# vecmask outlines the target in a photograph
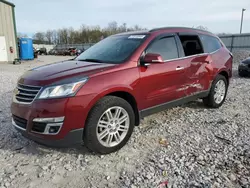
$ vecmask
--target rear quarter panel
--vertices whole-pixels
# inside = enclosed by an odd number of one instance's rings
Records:
[[[233,77],[232,76],[232,66],[233,60],[232,56],[231,56],[229,51],[224,47],[223,47],[217,51],[213,53],[211,53],[212,61],[213,59],[212,65],[214,72],[213,70],[212,80],[214,80],[214,79],[220,72],[225,71],[228,73],[229,78]]]

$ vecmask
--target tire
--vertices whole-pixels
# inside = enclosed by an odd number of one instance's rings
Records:
[[[226,78],[222,75],[218,75],[213,82],[208,96],[204,98],[203,97],[203,101],[204,105],[212,108],[219,108],[224,102],[226,98],[228,89],[228,82]],[[216,89],[216,85],[220,83],[222,83],[222,81],[225,85],[225,92],[223,97],[224,98],[218,101],[215,99]]]
[[[103,154],[108,154],[117,151],[123,147],[128,141],[133,131],[135,123],[135,115],[133,109],[129,103],[125,100],[121,98],[114,96],[105,96],[95,104],[95,105],[91,110],[88,116],[84,129],[83,139],[84,141],[84,145],[89,149],[96,153]],[[113,119],[108,120],[108,117],[106,113],[109,109],[113,118],[118,108],[121,114],[116,113],[120,115],[118,119],[113,121],[113,124],[106,122],[112,122]],[[118,121],[122,119],[126,115],[129,117],[119,125]],[[99,127],[98,122],[105,122],[104,127]],[[107,131],[108,135],[101,140],[101,138]],[[110,140],[110,145],[107,146],[107,140]],[[120,142],[117,136],[117,131],[120,137]],[[123,131],[119,132],[119,130],[120,129]],[[110,135],[111,135],[113,134],[112,139]]]

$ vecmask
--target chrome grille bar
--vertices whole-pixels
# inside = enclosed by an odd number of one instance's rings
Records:
[[[14,95],[15,102],[20,103],[28,104],[32,103],[38,94],[42,87],[38,86],[34,86],[21,84],[18,84],[15,91],[15,97]]]

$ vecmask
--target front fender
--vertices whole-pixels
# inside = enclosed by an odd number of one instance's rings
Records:
[[[133,91],[131,87],[129,87],[122,85],[118,85],[116,86],[111,86],[113,87],[103,89],[100,93],[96,94],[89,104],[87,105],[86,110],[89,112],[94,105],[102,98],[107,95],[115,92],[124,92],[128,93],[133,96],[134,96],[134,95]]]

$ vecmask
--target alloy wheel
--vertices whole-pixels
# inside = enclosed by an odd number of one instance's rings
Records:
[[[130,121],[128,113],[124,108],[117,106],[108,109],[102,114],[98,122],[96,129],[97,138],[98,140],[103,146],[108,147],[112,147],[116,146],[122,142],[126,136],[128,132],[130,124]]]
[[[214,99],[215,103],[219,104],[224,100],[226,92],[226,84],[223,80],[219,80],[216,84],[215,86],[214,93]]]

